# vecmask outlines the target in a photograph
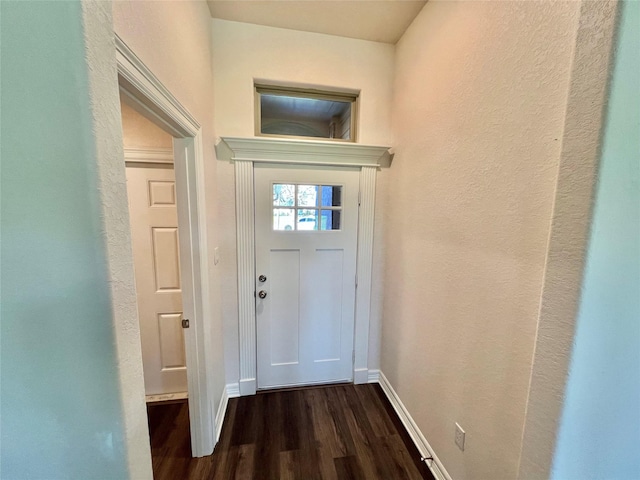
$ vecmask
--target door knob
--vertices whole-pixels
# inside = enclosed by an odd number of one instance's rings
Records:
[[[267,278],[265,275],[260,275],[258,278],[259,282],[263,283],[266,282]]]
[[[267,292],[263,290],[261,290],[258,294],[259,298],[263,299],[266,298],[267,294]]]

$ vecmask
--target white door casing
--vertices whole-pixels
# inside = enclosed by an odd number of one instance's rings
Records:
[[[263,294],[256,296],[257,372],[257,388],[265,388],[335,382],[352,380],[356,261],[358,213],[359,169],[353,168],[260,164],[254,167],[255,203],[255,231],[256,291]],[[315,200],[306,206],[322,207],[322,184],[327,193],[338,192],[336,206],[324,206],[335,210],[273,207],[274,185],[286,185],[291,193],[308,191]],[[287,217],[286,225],[281,222],[283,217],[275,212],[292,213],[296,211],[317,213],[313,215]],[[261,274],[267,280],[261,281]]]
[[[127,165],[126,171],[138,309],[141,336],[145,390],[147,396],[187,392],[187,378],[184,339],[182,324],[182,294],[180,273],[178,225],[176,200],[174,165],[151,164],[143,165]]]
[[[207,360],[212,349],[212,329],[208,327],[210,308],[208,297],[208,258],[206,228],[206,208],[203,173],[204,169],[202,129],[197,121],[164,86],[119,37],[115,35],[116,55],[120,92],[125,102],[173,135],[173,152],[180,233],[180,257],[184,315],[190,320],[190,327],[184,331],[187,369],[191,447],[193,456],[204,456],[212,453],[220,429],[214,419],[211,362]],[[132,402],[124,402],[127,429],[134,431],[140,423],[140,412],[145,412],[146,407]],[[139,334],[130,330],[123,333],[119,348],[130,348],[130,336]],[[126,387],[133,381],[128,377],[122,386]],[[140,441],[141,437],[136,435],[135,440]],[[119,354],[121,361],[126,357]],[[149,442],[146,434],[144,442]],[[140,356],[140,343],[137,347]]]
[[[216,144],[217,160],[234,162],[235,172],[239,325],[240,376],[238,386],[241,395],[251,395],[256,393],[256,333],[255,300],[254,206],[253,168],[260,163],[275,163],[295,165],[327,165],[360,168],[360,207],[357,254],[357,280],[355,324],[353,379],[356,384],[368,382],[369,373],[368,365],[369,317],[371,298],[371,281],[376,173],[379,168],[389,168],[393,156],[387,147],[328,141],[308,141],[280,139],[223,137]]]

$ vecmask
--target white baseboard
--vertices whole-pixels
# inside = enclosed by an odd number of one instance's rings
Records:
[[[236,398],[240,396],[240,390],[239,383],[233,383],[231,384],[227,384],[226,386],[226,390],[228,398]]]
[[[227,388],[225,387],[222,391],[222,395],[217,411],[215,419],[215,444],[219,441],[220,436],[228,404],[229,397]]]
[[[368,379],[367,383],[379,383],[380,374],[380,370],[369,370],[368,373]]]
[[[220,402],[215,419],[216,435],[215,439],[217,444],[220,437],[225,417],[229,399],[231,398],[235,398],[240,396],[239,385],[237,382],[232,384],[227,384],[223,390]]]
[[[383,390],[417,448],[420,453],[423,457],[432,457],[434,460],[426,460],[426,464],[430,469],[436,480],[452,480],[446,469],[438,458],[397,394],[383,373],[384,372],[372,370],[369,374],[370,378],[374,377],[373,372],[377,372],[378,382]]]

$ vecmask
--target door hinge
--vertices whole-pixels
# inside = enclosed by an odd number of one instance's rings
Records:
[[[356,273],[355,280],[355,286],[357,289],[358,283],[358,277]]]
[[[359,190],[358,195],[358,206],[362,205],[361,204],[361,193]]]
[[[182,328],[189,328],[189,319],[182,319],[181,324],[182,324]]]

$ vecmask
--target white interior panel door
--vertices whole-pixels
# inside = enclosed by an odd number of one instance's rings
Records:
[[[359,170],[333,167],[285,166],[255,164],[255,192],[257,368],[258,389],[352,380],[358,206]]]
[[[150,165],[146,166],[127,166],[127,183],[130,213],[134,262],[142,346],[145,389],[147,395],[187,392],[187,383],[184,336],[182,326],[182,295],[180,273],[177,213],[174,169],[169,165]]]

